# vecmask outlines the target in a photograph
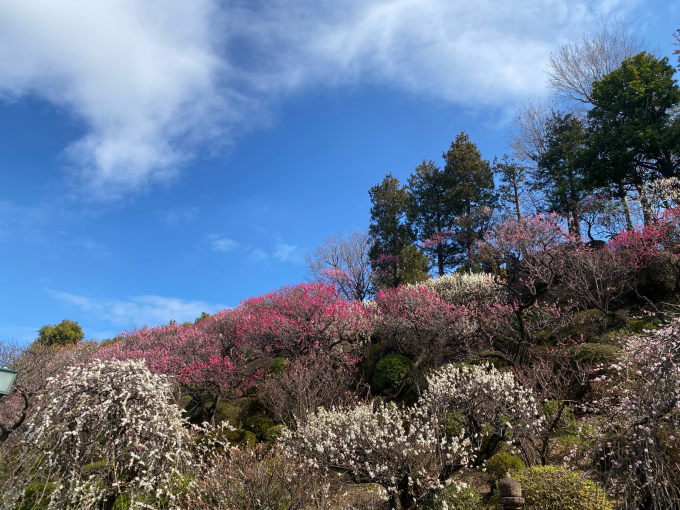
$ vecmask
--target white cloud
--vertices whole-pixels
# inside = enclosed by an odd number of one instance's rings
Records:
[[[240,247],[240,243],[233,240],[225,237],[220,234],[212,234],[207,237],[207,240],[210,242],[212,251],[217,252],[230,252]]]
[[[318,86],[340,86],[347,83],[373,83],[469,107],[512,108],[516,103],[544,92],[543,67],[556,41],[579,38],[605,16],[630,14],[641,0],[479,0],[475,2],[443,0],[345,0],[341,2],[318,2],[311,0],[273,0],[266,2],[220,2],[216,0],[98,0],[25,1],[0,3],[0,94],[10,99],[33,94],[64,107],[82,121],[87,133],[64,149],[74,172],[98,198],[116,198],[154,183],[171,181],[201,147],[213,148],[232,141],[235,134],[267,121],[269,109],[282,95]]]
[[[169,298],[151,295],[133,297],[127,300],[92,298],[54,290],[47,290],[53,297],[62,302],[75,307],[89,314],[93,319],[106,321],[125,330],[136,326],[165,324],[171,320],[179,322],[192,321],[203,312],[213,313],[226,307],[222,305],[208,303],[201,301],[188,301],[177,298]]]
[[[252,250],[248,258],[252,261],[255,262],[259,262],[266,261],[270,258],[269,257],[266,252],[265,252],[261,249],[257,248]]]
[[[279,241],[276,245],[274,253],[274,257],[283,262],[289,262],[298,263],[303,260],[303,252],[299,249],[297,245],[290,245]]]

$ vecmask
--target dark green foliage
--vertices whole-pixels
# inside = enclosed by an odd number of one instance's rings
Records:
[[[575,347],[573,350],[575,359],[587,364],[602,364],[606,367],[610,366],[618,361],[622,352],[621,349],[614,345],[598,343],[588,343]]]
[[[578,215],[579,204],[584,197],[585,191],[583,181],[576,162],[576,156],[583,139],[584,131],[582,123],[575,115],[553,111],[547,127],[545,143],[546,149],[536,161],[537,165],[534,174],[534,187],[542,192],[547,200],[548,212],[557,212],[565,215],[569,220],[569,231],[575,235],[580,235],[580,221]]]
[[[413,361],[406,357],[400,354],[393,353],[383,358],[376,364],[372,380],[372,384],[375,389],[380,392],[387,392],[398,389],[408,374]]]
[[[236,445],[247,444],[250,448],[254,448],[257,444],[258,440],[256,435],[252,432],[247,430],[241,429],[234,430],[224,431],[223,435],[231,444]]]
[[[455,241],[459,255],[456,265],[461,264],[468,269],[473,267],[473,248],[476,242],[483,238],[490,226],[493,210],[497,202],[493,173],[491,166],[487,160],[483,160],[477,147],[464,132],[460,132],[452,143],[450,149],[443,155],[445,162],[444,173],[448,181],[448,186],[451,191],[451,200],[456,216],[456,221],[453,230],[455,234]]]
[[[259,441],[266,441],[267,439],[269,430],[274,427],[274,423],[270,417],[263,415],[256,415],[246,418],[242,428],[253,433]]]
[[[589,124],[584,149],[579,156],[579,163],[591,188],[605,188],[621,194],[624,187],[631,186],[641,189],[645,182],[661,177],[667,178],[677,176],[680,168],[680,124],[674,112],[680,102],[680,89],[674,79],[675,70],[668,62],[667,58],[659,60],[645,51],[622,62],[620,68],[612,72],[593,85],[594,108],[588,112]],[[646,224],[651,221],[651,209],[642,199]]]
[[[526,501],[524,510],[609,510],[613,507],[604,493],[599,489],[595,483],[585,478],[583,473],[558,466],[546,466],[526,469],[520,472],[512,472],[512,477],[522,485],[522,494]]]
[[[37,341],[39,343],[46,346],[59,345],[66,345],[77,344],[83,340],[84,334],[81,328],[76,321],[66,319],[56,325],[46,325],[41,327],[38,331],[39,335]]]
[[[210,314],[204,312],[203,311],[199,317],[195,319],[194,324],[196,324],[210,317]]]
[[[420,242],[427,240],[434,234],[452,230],[456,223],[456,210],[454,200],[455,189],[449,176],[431,161],[427,162],[423,161],[409,178],[408,189],[411,199],[411,205],[408,212],[408,221]],[[447,269],[454,267],[457,247],[449,242],[441,242],[426,249],[432,258],[439,275],[443,276]]]
[[[494,482],[499,480],[504,477],[506,473],[510,472],[514,473],[523,470],[525,467],[524,462],[518,457],[506,452],[500,452],[493,455],[486,463],[486,470]]]
[[[413,245],[416,238],[412,229],[405,221],[411,202],[405,186],[401,186],[398,179],[388,173],[381,184],[372,187],[369,191],[372,205],[371,210],[371,223],[369,227],[369,232],[373,239],[373,244],[370,249],[369,254],[375,274],[374,282],[377,288],[393,288],[403,284],[414,283],[426,279],[429,266],[429,262],[426,256]]]
[[[655,324],[651,321],[647,319],[638,319],[632,321],[627,325],[627,329],[636,334],[640,334],[645,330],[649,330],[656,329]]]

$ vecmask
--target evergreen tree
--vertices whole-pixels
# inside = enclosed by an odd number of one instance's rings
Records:
[[[81,328],[76,321],[66,319],[56,325],[43,325],[38,331],[39,335],[37,341],[39,343],[46,346],[57,345],[63,345],[76,344],[83,340],[84,334]]]
[[[584,197],[585,191],[583,181],[576,162],[576,157],[584,136],[584,130],[581,121],[574,115],[569,113],[565,114],[553,111],[552,116],[547,126],[545,145],[545,151],[538,157],[536,169],[534,173],[534,186],[543,192],[546,199],[549,212],[558,212],[567,218],[570,234],[580,236],[579,204]]]
[[[673,77],[675,71],[666,58],[660,60],[645,52],[624,61],[619,69],[615,70],[593,85],[593,96],[597,103],[588,113],[589,124],[583,150],[579,157],[579,163],[584,172],[589,187],[609,189],[616,193],[628,187],[635,187],[640,194],[646,224],[652,221],[651,208],[645,197],[644,183],[660,178],[677,177],[680,172],[680,122],[676,112],[680,104],[680,89]]]
[[[446,162],[444,172],[451,190],[451,202],[456,218],[454,229],[454,242],[457,246],[457,265],[462,264],[470,270],[473,266],[473,248],[476,242],[483,238],[484,234],[489,228],[494,208],[497,202],[497,198],[491,166],[487,160],[483,160],[476,144],[472,143],[464,132],[461,132],[452,143],[450,148],[443,156]]]
[[[415,236],[412,229],[406,222],[406,216],[411,203],[411,199],[405,186],[400,185],[399,180],[390,174],[386,175],[381,184],[372,187],[369,191],[372,204],[369,231],[373,241],[369,254],[375,275],[375,285],[379,288],[393,288],[406,283],[415,283],[427,278],[429,263],[427,257],[414,246]]]
[[[453,199],[453,191],[451,187],[451,181],[445,173],[431,161],[427,162],[423,161],[409,178],[408,189],[411,199],[411,205],[408,212],[408,221],[421,244],[421,248],[429,254],[440,276],[446,275],[446,269],[455,265],[457,246],[451,242],[451,233],[456,221],[456,214]]]

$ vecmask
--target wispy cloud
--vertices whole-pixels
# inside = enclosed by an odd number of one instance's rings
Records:
[[[93,320],[103,320],[122,329],[128,329],[136,326],[164,324],[172,320],[179,322],[192,321],[203,312],[213,313],[220,309],[227,308],[223,305],[213,304],[201,301],[189,301],[177,298],[170,298],[152,295],[136,296],[126,300],[116,299],[93,298],[55,290],[47,290],[53,297],[61,302],[79,309]]]
[[[32,93],[63,107],[82,120],[86,133],[64,149],[74,173],[99,198],[116,198],[156,183],[171,181],[199,149],[233,143],[236,134],[267,122],[272,106],[286,94],[318,86],[337,86],[361,82],[387,86],[467,107],[507,108],[544,91],[543,67],[556,41],[579,38],[605,16],[629,14],[642,0],[515,0],[480,0],[473,2],[442,0],[348,0],[328,3],[303,0],[273,0],[266,2],[220,2],[216,0],[148,0],[141,3],[134,0],[65,0],[61,2],[27,1],[0,3],[0,95],[12,100]]]
[[[275,250],[273,256],[282,262],[289,262],[298,263],[302,262],[304,253],[297,245],[290,245],[279,241],[275,246]]]
[[[199,208],[195,206],[191,207],[187,207],[164,212],[158,215],[161,220],[169,225],[178,225],[184,223],[188,223],[196,219],[199,214]]]
[[[110,255],[110,251],[108,247],[102,244],[96,242],[90,239],[86,239],[82,240],[73,241],[72,245],[76,247],[79,251],[84,253],[91,258],[98,260],[108,257]]]
[[[264,250],[258,248],[254,248],[250,253],[247,259],[253,262],[261,262],[269,260],[269,256],[268,255]]]
[[[212,234],[207,237],[207,241],[210,243],[212,251],[217,252],[231,252],[240,247],[241,245],[237,242],[229,238],[225,237],[221,234]]]

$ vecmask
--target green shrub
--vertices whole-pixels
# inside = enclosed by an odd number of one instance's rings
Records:
[[[507,452],[501,452],[493,455],[486,463],[486,470],[492,477],[493,481],[497,481],[504,477],[507,472],[518,472],[525,469],[525,465],[520,458]]]
[[[261,415],[247,417],[242,428],[253,433],[258,439],[263,441],[266,440],[268,430],[274,426],[272,419],[267,416]]]
[[[639,334],[646,330],[657,329],[654,323],[648,319],[638,319],[630,322],[627,327],[631,332],[635,334]]]
[[[475,488],[467,487],[463,484],[459,485],[455,483],[450,485],[442,491],[432,507],[434,510],[479,510],[482,505],[482,498]]]
[[[556,466],[545,466],[543,467],[535,467],[512,473],[513,478],[521,483],[522,495],[526,501],[524,510],[612,510],[612,505],[602,490],[592,481],[584,478],[583,473]]]
[[[410,368],[413,363],[409,358],[399,354],[390,354],[381,359],[375,366],[372,382],[377,391],[388,391],[397,389],[402,383],[404,379],[408,374]]]
[[[289,363],[286,357],[276,357],[269,366],[268,369],[269,372],[274,375],[281,375],[287,370]]]
[[[574,355],[576,359],[582,362],[590,364],[602,364],[606,367],[608,367],[618,362],[618,361],[623,350],[614,345],[598,343],[591,343],[589,344],[583,344],[574,348]]]
[[[222,432],[223,437],[227,439],[232,445],[240,445],[246,443],[250,448],[254,448],[257,444],[257,436],[253,433],[247,430],[241,429],[232,430]]]

